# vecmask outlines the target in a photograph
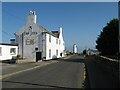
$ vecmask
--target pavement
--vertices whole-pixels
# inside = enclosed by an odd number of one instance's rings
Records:
[[[13,75],[23,72],[37,68],[41,67],[54,63],[59,62],[56,60],[51,60],[45,61],[39,60],[41,61],[36,62],[32,60],[25,59],[23,60],[19,60],[17,64],[2,63],[0,65],[1,68],[0,69],[2,71],[0,75],[0,80]],[[71,57],[72,55],[64,57],[61,59],[67,59]]]
[[[81,60],[81,56],[75,55],[71,56],[70,56],[63,59],[54,60],[50,61],[46,61],[45,63],[57,62],[55,63],[54,63],[47,65],[44,67],[42,67],[30,70],[17,74],[11,76],[3,79],[2,82],[3,89],[4,88],[55,88],[66,89],[81,88],[83,87],[84,71],[84,62],[82,58]],[[40,63],[42,63],[41,61]]]
[[[75,55],[71,55],[61,59],[56,60],[42,61],[36,62],[38,63],[32,62],[24,62],[26,61],[16,64],[9,64],[3,63],[2,66],[2,76],[0,76],[0,77],[2,80],[2,84],[3,88],[7,87],[14,88],[22,88],[20,87],[27,88],[59,88],[66,89],[79,88],[83,88],[87,89],[92,88],[119,88],[119,79],[114,77],[111,73],[109,73],[105,70],[104,69],[100,63],[97,63],[97,62],[94,57],[95,56],[91,56],[87,57]]]

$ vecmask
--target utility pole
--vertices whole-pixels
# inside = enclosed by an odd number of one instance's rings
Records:
[[[120,59],[120,27],[119,29],[119,37],[118,35],[119,43],[119,50],[118,59]],[[118,5],[118,11],[119,21],[120,19],[120,0],[119,0]],[[120,73],[120,64],[119,65],[119,75]],[[120,26],[120,21],[119,23],[119,28]],[[120,79],[120,74],[119,76],[119,81]],[[118,61],[120,62],[120,60]]]

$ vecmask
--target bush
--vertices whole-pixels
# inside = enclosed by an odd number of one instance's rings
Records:
[[[17,60],[19,60],[21,56],[19,55],[17,55]]]

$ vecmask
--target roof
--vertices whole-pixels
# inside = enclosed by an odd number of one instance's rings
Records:
[[[17,44],[13,44],[7,43],[0,43],[0,45],[4,45],[15,46],[19,46]]]
[[[47,33],[55,37],[58,37],[59,35],[58,31],[53,31],[51,32],[46,29],[42,26],[38,24],[37,25],[43,29],[43,33]]]
[[[48,30],[42,26],[38,24],[35,24],[39,27],[42,28],[43,33],[47,33],[53,36],[58,38],[59,36],[59,35],[58,31],[52,31],[52,32]],[[21,33],[21,35],[24,31],[24,29],[21,30],[16,32],[16,34]],[[22,28],[23,28],[23,27],[22,26]]]
[[[53,34],[57,37],[59,37],[59,32],[57,31],[52,31]]]

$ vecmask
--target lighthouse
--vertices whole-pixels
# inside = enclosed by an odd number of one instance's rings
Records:
[[[73,53],[77,53],[77,45],[75,43],[73,46]]]

